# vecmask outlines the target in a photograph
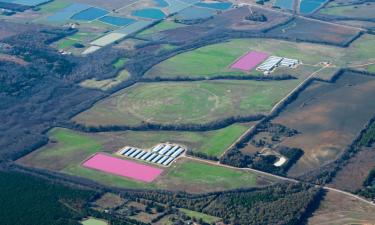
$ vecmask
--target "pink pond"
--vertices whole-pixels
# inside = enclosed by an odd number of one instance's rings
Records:
[[[249,71],[254,68],[259,64],[265,60],[268,56],[268,54],[261,52],[254,51],[250,51],[245,55],[236,60],[230,67],[230,68],[234,69],[238,69],[246,71]]]
[[[88,168],[95,169],[105,172],[133,179],[145,182],[151,182],[159,175],[164,171],[154,167],[148,166],[127,160],[120,159],[115,157],[100,153],[98,153],[93,156],[83,163],[83,166]]]

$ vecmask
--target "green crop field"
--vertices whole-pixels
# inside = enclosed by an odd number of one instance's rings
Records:
[[[163,31],[171,29],[175,29],[176,28],[185,26],[183,24],[179,24],[172,21],[165,20],[148,29],[143,31],[136,36],[142,38],[147,38],[151,36],[153,34]]]
[[[39,11],[43,13],[53,13],[63,9],[64,8],[71,4],[70,2],[66,1],[59,0],[55,0],[45,4],[41,5]]]
[[[257,185],[258,176],[249,172],[240,171],[224,167],[208,164],[201,162],[188,159],[179,160],[166,169],[164,173],[152,183],[146,183],[140,182],[82,167],[81,163],[92,154],[101,151],[112,153],[118,149],[110,146],[114,142],[120,142],[117,146],[123,146],[116,136],[107,134],[89,134],[77,132],[62,128],[55,128],[49,132],[50,143],[43,147],[20,159],[19,163],[40,168],[44,168],[90,179],[107,185],[125,188],[164,188],[176,190],[190,190],[193,192],[201,192],[211,190],[222,190],[234,187],[247,187]],[[117,134],[125,139],[121,141],[131,140],[132,136],[128,135],[124,132]],[[133,132],[134,138],[148,132]],[[198,191],[193,185],[201,187]],[[215,140],[215,137],[211,137],[211,140]]]
[[[91,218],[81,221],[81,224],[84,225],[108,225],[108,221],[107,223],[106,221],[93,218]]]
[[[241,116],[261,114],[267,114],[273,106],[298,84],[299,80],[287,80],[285,81],[218,81],[184,82],[140,83],[116,93],[108,98],[99,102],[93,107],[75,117],[74,121],[90,125],[139,125],[144,121],[156,123],[171,124],[180,124],[193,123],[200,124],[235,116]]]
[[[202,213],[194,211],[193,211],[186,209],[181,209],[183,208],[179,209],[179,210],[186,214],[188,216],[192,218],[201,219],[205,222],[211,224],[212,224],[221,220],[220,218],[209,215]]]
[[[315,65],[319,67],[318,63],[323,62],[330,62],[338,66],[349,66],[368,61],[369,57],[373,57],[373,51],[375,44],[375,39],[373,35],[364,35],[353,43],[350,47],[346,48],[307,43],[299,43],[270,39],[236,39],[226,42],[203,47],[177,55],[162,62],[150,69],[146,74],[147,77],[176,77],[180,76],[185,77],[208,77],[229,74],[236,75],[245,73],[234,70],[231,70],[229,67],[233,61],[248,51],[253,50],[261,51],[273,55],[284,57],[293,58],[301,60],[303,64],[310,65]],[[255,71],[250,72],[254,75],[259,75],[259,72]],[[293,74],[293,70],[290,70],[291,74]]]
[[[107,90],[113,87],[130,78],[130,75],[128,71],[126,70],[121,70],[116,77],[102,80],[97,80],[93,78],[82,81],[80,84],[83,87],[90,88],[94,88],[103,90]]]
[[[119,143],[118,146],[135,146],[147,149],[158,143],[165,142],[177,143],[186,146],[187,148],[197,152],[203,152],[209,155],[215,156],[219,156],[254,123],[248,123],[246,124],[235,124],[222,129],[210,131],[202,132],[167,131],[136,131],[114,132],[107,132],[97,133],[91,136],[98,140],[112,140],[112,143]]]

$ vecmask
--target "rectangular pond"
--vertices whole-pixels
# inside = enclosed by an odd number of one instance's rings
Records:
[[[92,8],[87,9],[76,14],[71,17],[73,20],[77,20],[90,21],[94,20],[103,16],[109,13],[108,11],[103,9],[99,8],[92,7]]]

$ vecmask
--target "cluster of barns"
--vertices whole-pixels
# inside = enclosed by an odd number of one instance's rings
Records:
[[[149,150],[145,150],[134,147],[131,147],[127,146],[119,150],[118,153],[119,154],[126,157],[144,161],[157,164],[164,166],[168,166],[185,151],[185,148],[184,148],[179,145],[166,143],[164,144],[159,144],[153,147]]]
[[[257,70],[264,71],[265,75],[266,74],[270,73],[273,69],[280,66],[281,67],[293,67],[301,63],[300,62],[300,61],[296,59],[285,58],[276,56],[271,56],[266,60],[261,64],[261,65],[257,67]]]

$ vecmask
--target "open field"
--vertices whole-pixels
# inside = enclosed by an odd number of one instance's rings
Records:
[[[353,192],[361,188],[364,180],[366,179],[370,170],[375,167],[375,151],[373,147],[369,147],[367,148],[363,147],[363,149],[359,152],[354,157],[350,159],[345,166],[338,171],[330,184],[330,186],[343,190],[345,190]]]
[[[370,225],[375,223],[375,207],[362,202],[358,200],[339,193],[329,191],[321,203],[319,208],[313,213],[313,216],[308,219],[308,225],[338,225],[361,224],[365,225],[366,224]]]
[[[111,140],[103,143],[104,147],[115,151],[119,148],[126,145],[129,146],[136,146],[145,149],[149,148],[157,143],[171,142],[172,143],[179,143],[196,152],[202,152],[212,156],[219,156],[240,136],[251,126],[256,122],[251,123],[241,124],[235,124],[222,129],[204,132],[190,132],[168,131],[135,131],[113,132],[104,132],[93,134],[92,137],[101,140]]]
[[[299,43],[270,39],[234,39],[227,42],[207,46],[177,55],[162,62],[152,68],[146,73],[146,77],[203,77],[216,76],[226,74],[247,74],[242,72],[234,71],[229,68],[232,62],[250,50],[254,50],[264,52],[270,55],[273,55],[301,60],[303,64],[315,65],[321,62],[330,62],[337,66],[351,66],[371,61],[375,61],[375,56],[371,53],[375,51],[375,37],[372,35],[364,35],[353,43],[350,47],[346,48],[307,43]],[[293,70],[290,70],[291,74],[293,74]],[[254,70],[253,74],[258,74]]]
[[[301,158],[289,171],[288,175],[293,176],[297,176],[336,159],[358,134],[362,130],[364,125],[372,118],[375,110],[375,102],[371,100],[375,93],[375,79],[374,77],[351,73],[348,72],[339,77],[335,83],[313,82],[307,89],[302,92],[296,100],[286,107],[286,109],[272,121],[297,130],[302,133],[286,139],[281,144],[291,147],[300,148],[304,150],[304,154]]]
[[[274,105],[288,93],[291,89],[297,85],[298,80],[288,80],[284,81],[211,81],[189,82],[173,82],[139,83],[129,88],[122,90],[99,102],[90,109],[78,115],[72,119],[79,123],[90,125],[139,125],[144,121],[153,123],[172,124],[186,124],[191,123],[196,124],[206,123],[234,116],[244,116],[262,114],[267,114]]]
[[[126,188],[161,188],[175,190],[183,190],[196,193],[201,192],[214,191],[240,187],[250,187],[258,185],[266,185],[272,183],[272,179],[261,177],[250,172],[240,171],[219,166],[212,165],[187,159],[181,159],[176,162],[169,168],[165,169],[164,173],[150,183],[145,183],[106,173],[82,167],[81,163],[90,156],[97,152],[106,152],[110,154],[114,153],[120,147],[125,146],[112,137],[101,141],[98,137],[95,138],[89,134],[85,134],[64,129],[59,128],[51,130],[50,135],[51,140],[49,144],[20,159],[18,162],[25,165],[57,171],[73,175],[87,178],[107,185]],[[129,136],[124,136],[125,140]]]
[[[166,20],[163,21],[150,28],[143,31],[138,34],[137,33],[137,37],[142,38],[151,38],[153,34],[167,30],[173,29],[185,26],[182,24],[176,23],[172,21]]]
[[[90,79],[85,80],[80,83],[80,86],[88,88],[94,88],[103,90],[107,90],[113,87],[130,78],[130,74],[125,70],[122,70],[116,77],[102,80]],[[116,67],[116,64],[113,66]]]
[[[108,222],[104,221],[105,220],[101,220],[94,218],[89,218],[87,219],[86,219],[82,221],[81,222],[82,225],[108,225]]]
[[[332,44],[341,46],[346,44],[348,42],[359,33],[359,29],[350,28],[342,26],[324,23],[325,22],[313,21],[305,19],[298,18],[291,21],[285,25],[274,29],[268,33],[282,37],[300,40],[305,41],[311,41],[315,42]]]
[[[364,18],[368,19],[375,18],[374,12],[375,8],[375,3],[373,2],[366,2],[368,3],[360,4],[346,5],[330,6],[330,4],[329,4],[318,12],[321,14],[326,15],[339,16],[353,18]]]
[[[188,216],[192,218],[201,219],[205,222],[211,224],[219,221],[221,218],[216,217],[202,213],[194,211],[193,211],[186,209],[178,209],[187,215]]]

